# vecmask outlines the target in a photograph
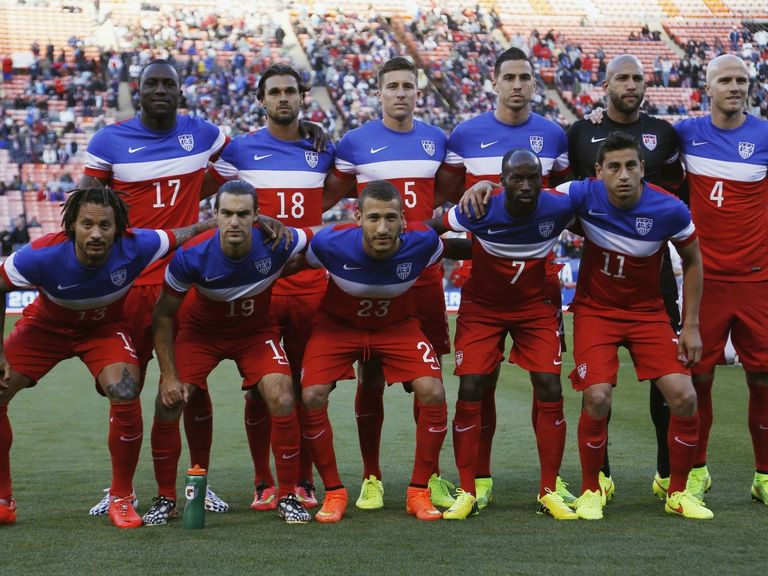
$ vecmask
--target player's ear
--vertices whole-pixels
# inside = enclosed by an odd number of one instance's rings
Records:
[[[357,208],[354,212],[354,219],[359,223],[357,224],[361,223],[361,221],[362,215],[360,210],[358,209]]]
[[[595,174],[598,179],[602,179],[602,166],[599,162],[595,162]]]

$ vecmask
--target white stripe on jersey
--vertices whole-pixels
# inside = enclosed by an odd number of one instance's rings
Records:
[[[545,258],[556,244],[558,237],[555,237],[546,241],[532,244],[506,244],[490,242],[476,235],[475,237],[487,253],[496,257],[508,259],[530,259]]]
[[[656,253],[663,245],[665,241],[645,241],[627,237],[601,228],[582,218],[580,221],[587,237],[598,246],[611,251],[636,257],[649,257]],[[678,241],[685,239],[679,237]],[[677,234],[678,238],[681,234]]]
[[[254,186],[256,188],[266,188],[275,189],[288,187],[292,188],[323,188],[326,174],[322,172],[318,172],[297,170],[240,170],[235,172],[238,177]],[[218,172],[219,163],[216,163],[216,168]],[[224,173],[219,172],[222,176],[227,177]],[[290,178],[290,185],[289,187],[287,181]]]
[[[27,280],[18,270],[15,266],[15,257],[18,252],[13,252],[4,262],[4,268],[13,286],[21,288],[33,288],[34,286],[30,284]]]
[[[207,150],[196,154],[147,162],[125,163],[118,163],[110,165],[90,152],[86,153],[86,165],[94,168],[112,172],[112,179],[122,182],[141,182],[149,180],[167,179],[169,174],[182,176],[205,168],[211,155],[211,151]]]
[[[696,229],[694,223],[691,221],[687,227],[668,239],[674,243],[679,243],[684,241],[688,239],[694,233]]]
[[[40,289],[52,302],[61,307],[70,310],[88,310],[96,308],[105,307],[115,302],[124,296],[132,287],[132,283],[112,293],[99,297],[83,299],[73,300],[56,298],[40,287]]]
[[[331,278],[342,291],[353,296],[362,298],[366,297],[377,298],[394,298],[404,293],[411,288],[418,278],[405,282],[387,285],[377,285],[357,283],[343,278],[330,273]]]
[[[460,155],[455,152],[451,151],[447,151],[445,159],[445,163],[454,166],[464,166],[464,159]]]
[[[768,167],[744,162],[733,162],[701,157],[685,153],[684,158],[686,170],[693,174],[732,181],[745,182],[757,182],[766,178]]]
[[[228,180],[232,180],[237,178],[239,170],[232,164],[220,157],[214,164],[213,168],[224,178]]]
[[[336,167],[344,173],[357,173],[359,183],[366,183],[375,180],[413,178],[433,178],[440,166],[440,161],[424,160],[406,160],[374,162],[361,164],[356,166],[337,158]]]
[[[456,210],[457,209],[453,208],[448,211],[448,217],[449,223],[451,227],[454,231],[469,232],[471,231],[462,225],[458,219],[456,215]]]
[[[157,251],[152,257],[150,264],[166,256],[170,250],[170,239],[166,231],[158,229],[156,231],[158,235],[160,240],[160,244]]]
[[[230,302],[239,299],[253,297],[267,290],[279,277],[282,272],[282,267],[271,275],[258,282],[241,286],[226,288],[215,289],[196,285],[196,288],[200,294],[213,301],[224,302]],[[188,290],[189,286],[183,288],[183,284],[179,283],[175,284],[168,280],[172,277],[167,274],[166,279],[171,287],[180,292]],[[182,286],[182,288],[178,288],[177,286]]]

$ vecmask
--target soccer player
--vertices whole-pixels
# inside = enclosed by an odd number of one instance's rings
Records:
[[[476,464],[481,434],[481,403],[485,386],[495,384],[507,334],[511,334],[514,342],[509,360],[529,371],[538,408],[534,424],[541,467],[540,485],[538,499],[540,513],[547,513],[560,520],[578,519],[557,491],[557,477],[565,447],[566,429],[560,380],[561,356],[558,311],[560,302],[551,299],[547,289],[547,259],[560,234],[574,217],[570,197],[550,190],[541,191],[542,178],[541,161],[529,148],[509,151],[503,158],[500,180],[504,193],[492,196],[484,217],[476,219],[460,212],[458,205],[445,214],[442,224],[435,224],[438,234],[449,230],[472,233],[472,273],[462,289],[462,300],[457,321],[455,374],[461,378],[453,427],[454,450],[461,483],[455,504],[443,513],[444,519],[463,519],[478,512],[475,495]]]
[[[670,482],[665,500],[665,511],[688,518],[710,519],[714,514],[684,488],[697,450],[699,420],[689,368],[699,360],[702,351],[698,328],[702,280],[702,267],[696,231],[687,208],[681,201],[662,189],[643,182],[644,166],[639,143],[626,133],[614,132],[607,137],[598,150],[596,170],[598,178],[562,184],[557,190],[570,194],[586,238],[575,298],[571,306],[574,316],[574,360],[577,367],[569,374],[574,388],[583,392],[581,414],[578,427],[578,442],[582,471],[582,494],[576,502],[576,512],[581,519],[601,520],[606,496],[598,481],[607,441],[607,418],[611,406],[612,388],[617,384],[618,346],[627,346],[634,363],[638,379],[648,379],[660,389],[670,407],[670,422],[667,441],[670,458]],[[671,328],[661,296],[659,274],[663,249],[667,241],[673,242],[682,259],[684,282],[684,322],[679,335]]]
[[[499,55],[495,63],[493,85],[498,95],[497,108],[460,123],[450,135],[445,163],[437,176],[436,186],[449,200],[456,201],[464,190],[484,179],[497,184],[502,168],[502,158],[507,151],[520,148],[531,149],[539,158],[542,165],[543,186],[554,186],[566,180],[569,173],[567,139],[561,126],[530,111],[530,102],[536,87],[533,65],[521,49],[513,47]],[[491,453],[492,442],[496,427],[495,386],[498,375],[498,369],[493,377],[487,379],[483,389],[482,412],[482,430],[477,465],[476,494],[480,510],[484,508],[492,501]],[[560,285],[556,266],[550,263],[548,276],[551,297],[555,302],[560,300]],[[536,421],[537,400],[533,395],[533,421]],[[574,498],[562,486],[562,492],[571,502]]]
[[[312,142],[302,136],[298,117],[306,90],[298,73],[292,67],[277,64],[269,67],[260,78],[256,95],[267,112],[267,128],[233,139],[209,172],[207,179],[216,181],[216,185],[235,178],[248,182],[258,190],[259,212],[273,217],[289,226],[304,227],[322,225],[322,212],[332,206],[324,198],[324,182],[333,165],[334,151],[332,144],[320,152],[314,150]],[[269,311],[279,326],[287,356],[291,366],[294,385],[300,395],[300,368],[312,324],[306,319],[314,317],[326,286],[325,271],[317,269],[303,271],[275,282]],[[255,469],[253,510],[270,510],[277,506],[274,483],[269,464],[270,419],[266,403],[260,396],[258,387],[250,387],[245,395],[245,426]],[[303,445],[300,461],[299,481],[295,488],[296,497],[307,507],[317,506],[313,482],[311,453]]]
[[[576,179],[582,179],[595,176],[595,161],[599,147],[611,132],[620,131],[631,135],[642,144],[645,170],[644,180],[679,195],[683,178],[677,134],[668,121],[647,115],[639,110],[645,96],[645,78],[642,64],[635,56],[625,54],[614,57],[608,64],[603,85],[606,92],[607,108],[599,123],[593,123],[590,119],[578,120],[567,131],[570,167]],[[650,386],[650,411],[656,429],[657,445],[657,473],[652,484],[653,493],[663,500],[669,481],[669,458],[666,439],[669,420],[669,411],[657,386]],[[680,328],[680,318],[677,287],[668,248],[665,247],[662,265],[661,287],[666,309],[673,327],[677,332]],[[600,473],[601,485],[609,500],[615,491],[606,449],[606,460]]]
[[[379,97],[382,105],[382,118],[365,123],[362,127],[347,132],[341,140],[336,151],[335,169],[329,178],[328,187],[332,201],[353,193],[356,182],[358,195],[369,182],[386,179],[399,190],[407,222],[419,222],[432,218],[434,208],[443,204],[444,200],[436,194],[435,177],[445,157],[447,140],[443,131],[413,118],[419,93],[418,84],[418,70],[411,61],[398,56],[385,62],[378,72]],[[364,471],[361,492],[355,506],[362,509],[382,508],[384,490],[379,459],[381,435],[384,417],[383,402],[384,381],[380,362],[375,361],[361,363],[361,374],[355,401],[355,412]],[[413,289],[413,298],[420,302],[414,313],[438,357],[450,352],[450,342],[442,283],[443,267],[437,262],[422,273]],[[455,502],[450,492],[456,487],[440,477],[438,461],[429,482],[433,504],[446,508]],[[419,404],[414,398],[414,417],[418,420]]]
[[[711,115],[685,120],[675,126],[681,142],[684,163],[688,174],[691,209],[700,237],[704,268],[704,290],[701,307],[702,360],[693,368],[701,418],[701,426],[698,450],[687,488],[701,500],[712,485],[706,463],[708,440],[712,422],[711,390],[716,365],[725,363],[723,352],[729,332],[746,374],[749,396],[748,423],[752,438],[756,470],[752,488],[752,498],[768,505],[768,230],[765,217],[768,200],[768,122],[744,112],[748,93],[749,77],[746,65],[735,55],[722,55],[709,62],[706,74],[706,89],[711,101]]]
[[[139,89],[141,112],[135,118],[108,126],[94,135],[88,145],[82,186],[108,185],[121,192],[130,210],[132,223],[137,227],[158,228],[188,225],[198,221],[203,179],[209,162],[216,159],[228,140],[222,130],[211,123],[193,116],[177,114],[181,93],[178,73],[169,61],[153,60],[141,71]],[[151,313],[161,291],[164,270],[167,260],[157,262],[140,277],[128,295],[125,306],[126,316],[132,318],[132,339],[137,351],[141,373],[140,388],[143,384],[146,367],[152,356]],[[168,454],[176,448],[168,444],[173,436],[165,431],[174,425],[155,418],[152,429],[152,455],[159,496],[176,499],[176,470],[167,470]],[[199,394],[186,419],[198,422],[197,431],[201,421],[212,427],[210,399],[206,394]],[[209,487],[206,496],[206,508],[212,511],[225,511],[229,508]],[[104,498],[89,511],[92,515],[106,514],[110,496],[106,492]],[[187,437],[193,461],[208,469],[208,463],[195,459],[196,438]],[[163,478],[172,479],[173,484],[167,483]]]
[[[442,515],[431,502],[428,483],[447,431],[447,411],[439,361],[431,344],[412,315],[417,302],[413,300],[410,289],[424,270],[438,261],[443,251],[443,243],[434,231],[417,222],[406,229],[401,197],[398,190],[389,181],[370,181],[362,190],[356,215],[359,225],[341,225],[324,229],[314,237],[306,254],[308,265],[315,267],[325,266],[330,275],[329,285],[314,321],[313,329],[304,358],[302,399],[305,406],[303,434],[310,444],[314,461],[325,487],[325,501],[315,520],[326,523],[341,521],[346,509],[347,495],[337,469],[327,405],[333,383],[357,360],[380,359],[387,382],[410,382],[420,405],[416,434],[416,452],[413,471],[407,493],[406,511],[423,521],[438,520]]]
[[[123,306],[132,284],[146,268],[164,257],[172,249],[206,228],[204,223],[172,231],[128,229],[127,206],[113,189],[101,188],[76,189],[69,197],[63,208],[63,231],[45,236],[11,255],[0,267],[0,323],[5,321],[5,293],[21,288],[38,288],[39,296],[26,310],[0,349],[0,361],[3,371],[0,381],[0,525],[16,521],[16,504],[12,497],[9,453],[12,442],[12,432],[8,414],[8,404],[19,390],[33,386],[60,361],[77,355],[87,365],[110,404],[109,446],[112,462],[112,482],[108,492],[107,512],[113,524],[120,528],[137,528],[143,523],[134,508],[132,482],[139,456],[143,432],[139,390],[139,370],[137,354],[132,342],[129,322],[124,315]]]
[[[234,180],[223,185],[217,194],[214,207],[218,230],[200,236],[186,249],[175,254],[166,270],[164,290],[154,311],[153,330],[161,375],[159,411],[166,422],[174,421],[177,450],[170,456],[175,471],[181,451],[178,422],[184,401],[194,394],[196,389],[206,389],[206,377],[223,359],[234,359],[245,382],[244,387],[257,386],[268,407],[271,418],[271,443],[276,462],[278,482],[278,515],[288,523],[307,523],[311,517],[294,495],[299,465],[300,433],[289,363],[280,342],[279,330],[269,314],[271,289],[288,260],[306,247],[308,239],[304,230],[289,229],[290,241],[276,252],[264,246],[262,234],[255,224],[258,208],[256,193],[253,187],[244,181]],[[159,496],[144,518],[146,524],[164,524],[177,513],[176,501]],[[193,286],[196,292],[195,298],[180,321],[179,331],[174,344],[174,320],[187,293]]]

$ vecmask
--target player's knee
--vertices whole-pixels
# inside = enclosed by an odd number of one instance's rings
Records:
[[[460,376],[460,384],[458,396],[460,400],[474,402],[481,401],[483,396],[484,382],[483,376],[477,375]]]
[[[697,394],[692,386],[687,387],[675,392],[667,401],[671,414],[678,416],[691,416],[696,413],[697,403]]]
[[[538,400],[546,402],[557,402],[561,399],[562,393],[561,384],[559,376],[555,374],[543,373],[531,373],[531,379],[536,391],[536,396]]]
[[[302,389],[302,402],[305,407],[310,410],[322,408],[327,402],[328,393],[325,386],[310,386]]]
[[[583,400],[583,408],[592,418],[602,418],[607,416],[610,411],[611,405],[611,388],[602,386],[591,386],[584,391]]]
[[[411,384],[416,392],[419,402],[423,404],[441,404],[445,403],[445,391],[441,381],[435,378],[417,378]]]
[[[290,414],[295,407],[295,399],[292,384],[288,381],[277,389],[274,395],[269,400],[268,405],[271,416],[284,416]]]

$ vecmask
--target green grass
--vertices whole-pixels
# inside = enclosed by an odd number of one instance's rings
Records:
[[[86,368],[77,360],[62,363],[33,389],[19,393],[9,410],[15,438],[11,455],[15,495],[19,505],[19,522],[0,529],[0,574],[345,574],[556,574],[759,574],[768,519],[768,509],[749,500],[753,458],[746,422],[747,397],[741,368],[720,367],[714,392],[716,414],[709,463],[715,486],[706,500],[717,516],[710,523],[690,521],[664,514],[663,505],[651,496],[650,487],[655,469],[655,439],[648,411],[648,383],[637,383],[625,354],[610,429],[610,454],[617,492],[602,522],[558,522],[534,514],[538,467],[530,416],[531,389],[527,376],[515,367],[505,364],[497,395],[498,425],[494,447],[495,502],[478,517],[462,522],[419,523],[404,513],[405,491],[413,457],[414,429],[410,397],[398,385],[387,390],[382,462],[386,492],[384,510],[364,513],[354,507],[362,472],[353,417],[354,383],[343,382],[330,398],[339,468],[352,496],[347,517],[338,525],[285,526],[273,513],[251,512],[252,468],[243,429],[240,380],[232,363],[221,364],[210,379],[215,411],[211,485],[233,506],[230,514],[208,515],[205,531],[184,531],[179,520],[167,526],[124,531],[113,528],[106,517],[94,518],[86,514],[109,482],[110,467],[106,444],[108,403],[96,394]],[[157,375],[154,361],[144,400],[145,443],[135,481],[143,514],[155,492],[148,445]],[[566,385],[566,412],[570,427],[562,475],[576,490],[581,483],[575,432],[580,398]],[[443,476],[456,481],[450,433],[442,453]],[[447,375],[446,385],[451,416],[458,384],[455,377]],[[573,366],[569,354],[564,361],[564,377]],[[449,358],[446,374],[454,367]]]

